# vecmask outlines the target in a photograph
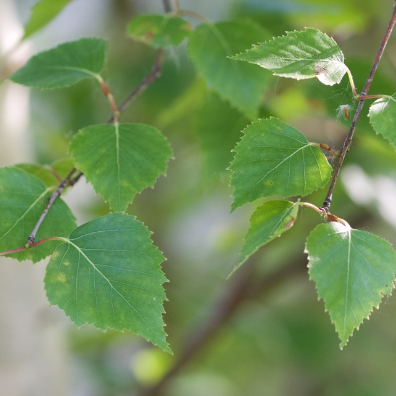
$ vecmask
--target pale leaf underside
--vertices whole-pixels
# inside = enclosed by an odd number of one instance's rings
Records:
[[[277,37],[270,41],[259,44],[243,53],[233,56],[232,59],[245,61],[256,64],[271,71],[278,76],[293,78],[298,80],[316,77],[321,82],[326,85],[333,85],[340,82],[347,71],[347,67],[344,63],[344,56],[340,49],[333,39],[316,29],[308,28],[303,31],[298,31],[288,32],[286,36]]]

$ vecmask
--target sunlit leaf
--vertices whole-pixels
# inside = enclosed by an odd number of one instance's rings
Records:
[[[396,131],[395,127],[396,123],[396,94],[392,95],[394,96],[381,98],[376,100],[370,107],[369,113],[370,121],[375,131],[380,134],[389,141],[396,150]]]
[[[33,34],[41,29],[55,18],[71,0],[41,0],[33,6],[31,16],[29,20],[26,24],[23,39],[25,39],[29,37]]]
[[[135,40],[140,41],[155,48],[162,48],[179,44],[186,38],[187,38],[192,28],[190,24],[183,19],[169,15],[139,15],[134,18],[128,27],[128,34]]]
[[[165,174],[168,160],[172,157],[172,150],[165,136],[155,128],[142,124],[104,124],[102,125],[93,125],[82,129],[73,139],[70,146],[70,151],[74,159],[77,168],[82,170],[86,178],[93,186],[96,192],[100,193],[115,211],[124,211],[137,193],[150,186],[152,187],[159,175]]]
[[[232,172],[231,179],[231,185],[235,189],[233,194],[234,198],[233,209],[258,198],[275,195],[287,197],[300,195],[304,196],[325,185],[330,178],[332,169],[324,155],[318,147],[312,145],[299,131],[277,119],[271,118],[261,120],[250,125],[244,130],[244,135],[234,150],[236,154],[230,168]]]
[[[105,58],[106,44],[105,40],[94,38],[84,38],[77,41],[67,42],[47,51],[42,52],[34,56],[20,69],[11,75],[10,79],[15,82],[24,85],[46,89],[52,89],[66,87],[76,83],[87,78],[101,78],[97,75],[101,70],[103,66]]]
[[[298,214],[299,204],[287,201],[279,200],[275,201],[267,201],[255,210],[250,219],[250,227],[245,238],[245,242],[240,255],[240,259],[233,272],[237,269],[253,254],[261,247],[287,231],[293,226]]]
[[[274,75],[293,78],[298,80],[317,77],[319,81],[326,85],[333,85],[340,82],[347,71],[347,68],[344,63],[344,57],[342,52],[334,40],[325,34],[316,29],[308,28],[303,31],[298,31],[288,32],[286,36],[277,37],[270,41],[259,44],[243,53],[231,57],[232,59],[245,61],[259,65],[264,68],[272,71]]]
[[[199,25],[190,35],[188,47],[188,53],[198,72],[205,80],[209,88],[214,90],[223,98],[227,100],[245,114],[248,118],[252,119],[256,117],[261,100],[262,94],[268,80],[269,75],[250,65],[232,61],[228,57],[267,37],[269,35],[252,21],[229,21],[214,24],[210,23]]]
[[[345,346],[353,331],[360,326],[364,319],[369,317],[374,307],[378,307],[383,296],[391,294],[396,271],[396,255],[392,247],[387,241],[367,232],[353,229],[340,223],[333,222],[326,224],[321,224],[312,231],[307,240],[306,249],[308,253],[310,278],[315,282],[319,298],[323,299],[327,310],[341,340],[340,347]]]
[[[45,287],[50,304],[59,305],[77,326],[87,323],[93,324],[103,330],[110,329],[126,330],[136,333],[166,351],[170,352],[166,339],[162,317],[164,312],[163,303],[166,298],[162,284],[167,281],[160,266],[164,259],[163,255],[153,244],[150,238],[151,232],[141,223],[135,217],[120,213],[114,213],[94,220],[79,227],[57,248],[48,264],[45,279]]]
[[[16,167],[0,168],[0,252],[23,247],[47,204],[49,197],[56,187],[48,188],[36,177]],[[40,227],[36,237],[36,241],[53,236],[67,236],[76,226],[75,218],[61,198],[57,198]],[[36,263],[50,255],[59,243],[59,241],[51,241],[33,248],[9,255],[9,257],[15,258],[20,261],[29,259]]]

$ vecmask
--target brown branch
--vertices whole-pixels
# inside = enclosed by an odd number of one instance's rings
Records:
[[[22,247],[15,249],[0,252],[0,256],[11,254],[23,251],[28,249],[34,247],[52,240],[63,240],[63,238],[59,237],[48,237],[35,242],[34,241],[31,245],[27,246],[26,245]]]
[[[232,317],[242,304],[259,296],[261,298],[270,296],[271,292],[286,280],[306,271],[306,260],[301,259],[298,263],[294,260],[289,264],[277,270],[263,278],[257,281],[257,276],[252,272],[252,267],[246,266],[240,270],[233,285],[228,289],[227,293],[214,307],[207,319],[203,321],[203,325],[194,325],[192,330],[187,334],[185,344],[181,349],[181,352],[174,364],[161,380],[151,387],[141,391],[137,396],[152,396],[161,395],[163,390],[167,383],[203,350],[207,344],[211,342],[226,323]]]
[[[145,77],[144,77],[142,81],[120,106],[117,108],[118,115],[122,114],[134,99],[138,95],[142,92],[153,82],[161,76],[164,57],[164,49],[159,49],[157,53],[156,58],[153,65],[150,73]],[[108,122],[111,123],[115,120],[113,115]]]
[[[365,101],[359,101],[359,102],[351,127],[342,147],[338,163],[334,171],[331,183],[322,207],[327,212],[329,212],[332,199],[332,195],[344,160],[352,142],[357,123],[361,113]],[[378,66],[395,24],[396,18],[396,2],[395,2],[392,15],[385,34],[382,41],[362,92],[359,96],[360,97],[366,98]]]
[[[51,195],[49,198],[48,203],[41,215],[34,228],[32,232],[29,236],[26,242],[26,248],[33,247],[36,235],[43,221],[51,207],[55,201],[62,193],[65,188],[70,185],[71,178],[76,171],[76,168],[73,168],[66,177],[59,185],[55,191]]]
[[[113,112],[113,114],[108,121],[108,123],[112,123],[118,121],[118,116],[125,111],[135,97],[145,90],[152,82],[159,78],[161,74],[164,55],[164,50],[158,50],[156,58],[151,71],[134,90],[122,104],[117,108],[111,92],[105,82],[101,82],[101,90],[108,99],[111,105]],[[51,207],[56,200],[67,186],[72,186],[77,183],[83,174],[80,170],[73,179],[70,177],[77,171],[74,167],[65,179],[61,181],[56,191],[50,196],[48,204],[44,210],[32,232],[28,238],[26,243],[29,247],[33,247],[34,240],[40,226]]]

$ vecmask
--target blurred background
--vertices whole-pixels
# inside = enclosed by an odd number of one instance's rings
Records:
[[[307,396],[388,396],[395,394],[396,332],[396,299],[390,296],[355,333],[343,351],[339,349],[337,336],[322,301],[318,301],[314,283],[308,279],[304,249],[305,239],[320,219],[314,212],[304,209],[293,229],[258,252],[229,280],[225,279],[238,260],[253,205],[247,205],[230,214],[231,201],[227,165],[233,157],[231,151],[249,120],[205,88],[205,83],[197,78],[184,44],[167,52],[162,76],[134,101],[122,117],[122,122],[143,122],[160,128],[172,143],[175,159],[170,162],[167,177],[161,177],[154,187],[138,195],[128,210],[154,232],[153,239],[167,258],[162,267],[170,282],[165,285],[169,302],[165,303],[168,340],[175,355],[169,356],[133,334],[112,331],[102,332],[91,326],[75,327],[58,307],[49,307],[43,287],[46,260],[35,265],[0,258],[0,394],[10,396],[127,396],[138,395],[193,396],[282,395]],[[263,26],[269,37],[305,27],[318,28],[334,38],[342,49],[358,90],[362,89],[392,12],[393,2],[389,0],[298,0],[226,0],[208,1],[179,0],[181,7],[201,14],[214,21],[248,17]],[[94,81],[85,81],[68,89],[52,91],[31,90],[5,80],[0,86],[0,166],[29,162],[47,164],[68,157],[68,142],[79,129],[88,125],[107,122],[110,115],[108,105]],[[7,65],[6,72],[19,67],[33,54],[63,42],[93,36],[108,39],[108,59],[103,74],[120,104],[149,72],[155,58],[155,51],[126,37],[126,25],[134,16],[143,13],[164,13],[161,0],[73,0],[56,19],[3,60]],[[373,132],[366,117],[362,116],[334,194],[332,212],[346,219],[352,227],[369,231],[396,243],[396,154],[387,142]],[[297,81],[270,77],[263,96],[260,117],[275,116],[303,132],[311,141],[324,142],[339,149],[351,122],[337,116],[337,106],[354,103],[346,76],[340,85],[327,87],[314,80]],[[0,54],[6,54],[20,38],[35,0],[0,0]],[[83,179],[64,196],[81,224],[108,212],[108,208]],[[391,37],[370,92],[374,94],[394,94],[396,79],[396,37]],[[322,204],[326,191],[319,191],[307,199],[318,206]]]

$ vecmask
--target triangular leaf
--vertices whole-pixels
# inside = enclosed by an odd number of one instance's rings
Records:
[[[260,120],[249,125],[244,131],[244,135],[234,150],[236,154],[230,168],[232,172],[231,185],[235,187],[233,209],[258,198],[274,195],[285,197],[300,195],[305,196],[317,189],[323,187],[330,178],[332,169],[325,156],[318,147],[312,145],[299,131],[277,119],[271,118]]]
[[[347,68],[344,63],[344,57],[342,52],[334,40],[325,34],[316,29],[308,28],[303,31],[298,31],[288,32],[286,36],[277,37],[270,41],[259,44],[243,53],[233,56],[232,59],[245,61],[259,65],[264,68],[271,70],[274,75],[293,78],[298,80],[317,77],[319,81],[326,85],[333,85],[340,82],[342,78],[347,71]]]
[[[29,37],[33,34],[38,31],[54,19],[63,9],[71,0],[41,0],[33,6],[32,10],[32,14],[29,20],[26,24],[24,33],[23,40]]]
[[[391,97],[387,97],[381,98],[375,101],[370,107],[368,116],[370,117],[370,121],[373,127],[377,134],[381,134],[384,138],[388,139],[394,148],[396,149],[396,131],[395,127],[396,123],[396,93]]]
[[[306,249],[308,253],[310,278],[315,282],[319,298],[324,300],[326,309],[329,313],[341,340],[340,347],[345,346],[354,329],[358,328],[365,318],[369,317],[374,307],[378,307],[383,296],[391,294],[396,271],[396,255],[391,245],[386,241],[370,233],[353,229],[340,223],[333,222],[326,224],[321,224],[312,231],[307,240]]]
[[[250,219],[250,227],[245,238],[245,242],[240,255],[240,260],[233,270],[233,272],[237,269],[253,254],[261,247],[268,243],[288,230],[293,226],[298,214],[299,204],[288,201],[278,200],[276,201],[267,201],[255,210]]]
[[[155,48],[162,48],[179,44],[189,35],[192,28],[190,24],[183,19],[169,15],[139,15],[132,20],[128,27],[128,33],[134,40],[142,42]]]
[[[166,298],[162,284],[167,281],[160,266],[164,259],[161,253],[153,244],[150,238],[151,232],[134,217],[119,213],[114,213],[94,220],[79,227],[55,251],[48,265],[45,278],[45,287],[49,302],[64,310],[76,325],[90,323],[103,330],[111,328],[131,331],[142,336],[165,351],[171,352],[167,343],[162,316],[164,311],[163,302]]]
[[[267,83],[269,77],[253,66],[232,61],[227,57],[268,36],[261,28],[251,21],[229,21],[213,24],[209,23],[200,25],[191,33],[188,46],[188,53],[198,72],[205,80],[210,88],[214,90],[221,96],[244,113],[250,119],[256,118],[263,90]]]
[[[54,191],[56,186],[52,188],[48,188],[36,177],[16,167],[0,168],[0,251],[12,250],[23,247],[47,204],[50,194]],[[53,236],[67,236],[76,226],[75,219],[68,207],[59,197],[52,206],[40,227],[36,236],[36,241]],[[50,255],[60,242],[55,240],[40,245],[36,247],[19,252],[10,254],[9,257],[15,258],[20,261],[29,259],[36,263]]]
[[[76,167],[82,170],[86,178],[93,186],[96,192],[100,193],[115,211],[124,211],[137,193],[150,186],[152,187],[159,175],[165,174],[168,160],[172,157],[172,150],[165,136],[155,128],[142,124],[104,124],[102,125],[93,125],[82,129],[73,139],[70,146],[70,151],[75,161]]]
[[[65,43],[47,51],[42,52],[34,56],[20,69],[11,75],[10,79],[15,82],[24,85],[46,89],[60,88],[69,86],[87,78],[95,78],[100,79],[99,73],[103,66],[105,57],[106,43],[104,40],[95,38],[85,38],[77,41]]]

